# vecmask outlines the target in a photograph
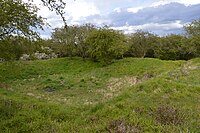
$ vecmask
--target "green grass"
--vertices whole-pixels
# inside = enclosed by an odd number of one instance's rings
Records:
[[[94,63],[88,60],[84,61],[79,58],[61,58],[39,61],[21,61],[2,63],[0,65],[0,132],[84,132],[176,132],[188,132],[195,133],[200,131],[200,110],[200,60],[199,58],[188,61],[164,61],[156,59],[148,59],[128,58],[116,61],[111,65],[104,67],[97,63]]]

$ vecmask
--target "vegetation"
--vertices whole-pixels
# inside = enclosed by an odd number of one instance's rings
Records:
[[[52,34],[51,39],[47,40],[39,39],[34,40],[28,39],[22,36],[14,36],[6,37],[0,40],[0,49],[2,54],[0,54],[0,58],[4,60],[10,60],[14,59],[18,60],[23,54],[33,54],[36,52],[43,52],[42,47],[47,47],[52,50],[52,52],[56,53],[58,57],[82,57],[83,59],[88,58],[102,63],[102,65],[107,65],[111,63],[115,59],[119,59],[125,57],[132,57],[145,58],[143,57],[158,58],[164,60],[189,60],[193,58],[200,57],[200,52],[199,35],[197,31],[193,31],[196,33],[191,33],[193,27],[198,27],[197,22],[199,21],[195,21],[190,24],[185,26],[186,35],[177,35],[173,34],[166,36],[160,37],[149,32],[142,31],[138,31],[132,34],[126,35],[119,31],[114,30],[107,27],[96,27],[91,24],[87,24],[79,26],[76,25],[70,26],[66,29],[67,28],[56,28]]]
[[[32,29],[36,28],[35,29],[39,28],[42,29],[42,27],[44,24],[44,23],[43,19],[39,16],[37,14],[37,7],[34,6],[29,3],[25,3],[20,0],[1,0],[0,3],[1,6],[0,11],[0,17],[1,15],[0,22],[0,39],[2,39],[11,35],[22,35],[30,37],[38,37],[38,33]]]
[[[87,43],[89,47],[88,52],[89,53],[91,58],[95,61],[99,61],[104,65],[110,64],[111,63],[113,59],[120,58],[122,58],[124,51],[126,51],[125,36],[119,32],[105,28],[101,28],[103,29],[95,30],[89,34],[88,38],[86,40],[86,45]]]
[[[148,57],[152,57],[153,59],[154,55],[155,46],[158,42],[158,38],[157,36],[152,34],[148,32],[145,32],[140,30],[128,36],[128,44],[129,48],[126,54],[126,56],[133,57],[137,57],[141,58]]]
[[[60,132],[115,132],[119,133],[132,132],[140,133],[141,132],[174,132],[199,132],[200,128],[200,111],[199,107],[200,91],[200,41],[199,30],[200,24],[199,19],[184,27],[186,34],[182,35],[171,35],[160,37],[145,31],[138,31],[132,34],[126,35],[119,31],[114,30],[107,27],[97,27],[91,24],[66,26],[65,18],[63,17],[65,4],[62,0],[41,0],[45,6],[62,16],[65,26],[61,28],[54,29],[51,38],[47,40],[38,38],[39,35],[35,29],[41,29],[44,24],[44,19],[37,15],[37,8],[29,2],[24,2],[21,0],[1,0],[0,19],[0,128],[0,132]],[[35,60],[37,59],[50,59],[48,60]]]
[[[0,15],[3,16],[0,20],[0,53],[2,53],[0,56],[1,60],[17,60],[24,54],[33,54],[36,52],[42,52],[42,47],[48,47],[60,57],[74,57],[78,56],[84,58],[90,58],[95,61],[99,61],[103,64],[109,64],[114,59],[125,57],[146,57],[157,58],[165,60],[188,60],[200,56],[199,49],[200,51],[199,38],[199,31],[200,23],[198,19],[189,24],[184,26],[186,34],[184,35],[171,35],[160,37],[149,32],[143,31],[140,30],[133,34],[127,35],[122,34],[120,31],[113,30],[108,27],[96,27],[91,24],[87,24],[80,26],[65,26],[62,28],[56,28],[52,34],[52,38],[48,40],[32,39],[39,36],[36,29],[42,29],[44,24],[44,19],[37,15],[38,8],[28,1],[24,2],[20,0],[3,0],[0,4],[4,7],[0,9]],[[65,23],[65,20],[63,16],[66,3],[61,0],[41,0],[45,6],[49,7],[50,10],[53,10],[62,17]],[[39,44],[40,47],[36,46],[33,44]]]
[[[187,38],[184,37],[179,35],[171,35],[164,37],[160,38],[159,42],[155,51],[155,57],[166,60],[182,60],[180,59],[185,60],[183,59],[187,60],[188,57],[190,59],[192,55],[187,55],[187,49],[184,49],[184,45],[185,45],[183,41]]]
[[[38,29],[42,29],[43,31],[43,26],[45,25],[44,20],[42,17],[37,15],[38,8],[33,4],[32,4],[30,0],[26,1],[27,2],[20,0],[1,0],[0,3],[1,8],[0,9],[0,17],[1,15],[0,22],[0,40],[4,39],[6,37],[14,35],[21,35],[32,38],[39,38],[39,33],[35,30]],[[66,3],[61,0],[40,0],[43,2],[44,6],[48,6],[49,10],[54,11],[61,16],[65,25],[66,26],[67,26],[63,15],[64,13],[63,9],[64,10]]]
[[[184,28],[187,33],[188,36],[196,36],[200,35],[200,28],[199,30],[200,24],[200,20],[196,20],[191,23],[186,25],[185,26]]]
[[[69,26],[67,29],[67,30],[64,28],[56,28],[52,34],[51,45],[48,45],[61,57],[68,57],[79,56],[83,58],[85,58],[89,56],[88,53],[88,46],[85,41],[91,31],[92,32],[95,28],[95,26],[90,24],[84,24],[86,25],[78,26]]]
[[[156,59],[150,59],[128,58],[116,61],[112,64],[101,68],[101,64],[92,62],[89,59],[84,61],[80,58],[60,58],[41,61],[26,61],[6,62],[0,64],[0,121],[0,131],[3,132],[91,132],[181,132],[199,132],[199,104],[198,100],[200,95],[200,83],[198,79],[200,71],[199,66],[200,59],[195,59],[188,61],[163,61]]]

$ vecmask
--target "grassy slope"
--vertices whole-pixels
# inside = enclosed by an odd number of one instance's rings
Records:
[[[163,61],[156,59],[143,59],[129,58],[117,61],[109,66],[105,67],[101,67],[98,63],[93,63],[89,61],[83,61],[79,58],[70,59],[62,58],[42,61],[15,62],[0,64],[0,131],[5,132],[97,132],[160,132],[198,132],[200,127],[200,110],[200,59],[195,59],[188,61]]]

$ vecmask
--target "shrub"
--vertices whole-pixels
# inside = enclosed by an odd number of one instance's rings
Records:
[[[4,40],[0,40],[0,57],[2,60],[6,60],[6,61],[10,60],[14,60],[19,59],[23,52],[19,44],[18,44],[16,39],[6,39]]]
[[[88,51],[91,59],[95,60],[93,61],[98,61],[102,63],[103,65],[107,65],[111,63],[114,60],[112,59],[122,58],[124,53],[127,49],[126,45],[125,44],[125,37],[121,32],[106,28],[102,28],[98,30],[95,30],[89,34],[90,35],[86,38],[86,42],[89,46],[89,50]]]

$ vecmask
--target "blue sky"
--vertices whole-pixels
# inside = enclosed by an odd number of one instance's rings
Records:
[[[142,30],[149,31],[153,33],[161,35],[165,35],[173,33],[182,33],[182,26],[195,20],[200,19],[200,0],[74,0],[65,0],[67,3],[65,11],[66,12],[65,16],[68,24],[70,25],[77,24],[92,23],[96,25],[103,25],[105,24],[110,26],[114,29],[123,31],[126,33],[133,33],[137,30]],[[47,22],[52,26],[49,28],[45,28],[45,31],[41,32],[41,36],[46,38],[50,37],[52,29],[63,26],[63,23],[60,17],[53,12],[48,11],[48,9],[40,5],[40,0],[35,0],[35,2],[40,8],[39,14],[43,17],[47,18]]]

